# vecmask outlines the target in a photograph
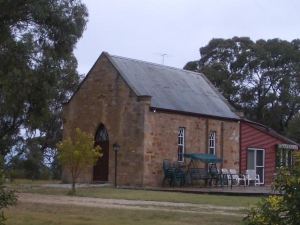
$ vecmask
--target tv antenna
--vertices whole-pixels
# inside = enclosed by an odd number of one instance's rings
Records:
[[[161,53],[160,55],[162,58],[162,65],[164,65],[165,59],[166,55],[167,56],[169,55],[165,53]]]
[[[161,53],[157,52],[159,53],[155,53],[153,54],[157,55],[161,57],[161,64],[164,65],[165,64],[165,60],[167,57],[171,57],[169,54],[160,52]]]

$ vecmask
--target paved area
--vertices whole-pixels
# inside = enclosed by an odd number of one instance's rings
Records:
[[[112,199],[108,199],[85,197],[68,196],[46,195],[27,193],[18,193],[18,201],[22,202],[43,204],[62,205],[72,205],[90,207],[105,208],[109,208],[141,210],[154,210],[172,212],[196,213],[201,214],[218,214],[234,216],[238,216],[240,217],[245,216],[244,213],[245,207],[227,207],[204,204],[180,203],[164,202],[150,201],[134,200]]]

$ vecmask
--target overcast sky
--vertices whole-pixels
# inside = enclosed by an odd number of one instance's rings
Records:
[[[289,40],[300,38],[300,0],[294,0],[82,0],[87,6],[89,13],[89,21],[82,38],[78,43],[75,52],[78,61],[80,73],[86,74],[103,50],[111,54],[148,61],[162,64],[162,54],[166,54],[165,59],[165,65],[181,68],[189,61],[200,58],[199,48],[206,45],[213,38],[231,38],[235,36],[247,36],[254,40],[261,39],[279,38]]]

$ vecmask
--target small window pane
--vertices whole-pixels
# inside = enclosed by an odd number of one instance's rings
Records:
[[[292,153],[290,149],[288,152],[288,167],[291,167],[292,165]]]
[[[247,161],[247,169],[255,169],[255,164],[254,166],[255,162],[255,154],[254,150],[248,150]]]
[[[257,175],[258,174],[260,179],[260,183],[263,183],[264,177],[264,168],[262,167],[257,167],[256,170]]]
[[[284,150],[282,150],[282,154],[283,152],[282,157],[282,165],[285,166],[286,166],[286,151]]]
[[[256,162],[257,166],[263,166],[263,151],[261,150],[257,150],[256,155]]]

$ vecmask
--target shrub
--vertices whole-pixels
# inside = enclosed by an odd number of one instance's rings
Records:
[[[246,225],[299,225],[300,221],[300,153],[294,153],[294,164],[293,168],[280,168],[276,177],[274,184],[274,190],[283,195],[279,196],[271,196],[261,201],[256,208],[253,208],[249,211],[247,216],[244,220]]]

